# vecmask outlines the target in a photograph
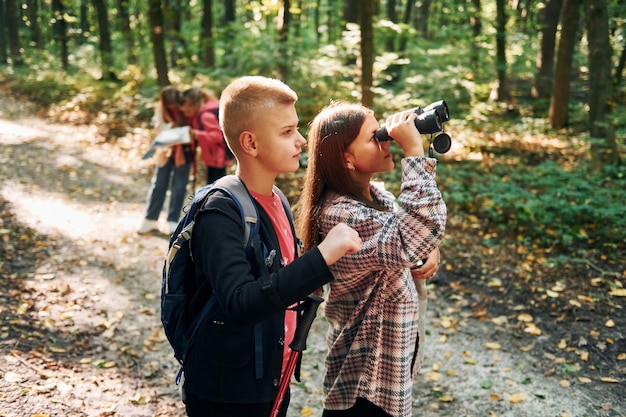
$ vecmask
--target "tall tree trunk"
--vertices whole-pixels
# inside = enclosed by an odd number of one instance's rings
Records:
[[[65,7],[62,0],[52,0],[52,10],[54,14],[54,24],[53,24],[56,43],[59,47],[60,58],[63,69],[67,70],[69,66],[68,40],[67,31],[67,25],[64,17],[65,15]]]
[[[386,5],[385,13],[387,18],[390,22],[397,23],[396,0],[387,0]],[[389,52],[395,52],[395,32],[391,31],[390,32],[385,42],[386,44],[386,50]]]
[[[162,5],[162,0],[149,0],[149,11],[148,13],[149,21],[155,66],[157,73],[157,82],[161,88],[170,84],[168,77],[168,68],[165,50],[163,22],[164,24]]]
[[[554,60],[557,28],[563,0],[549,0],[544,11],[541,32],[541,46],[537,56],[536,67],[537,71],[534,80],[534,84],[531,90],[531,96],[534,98],[548,98],[552,89],[552,83],[554,72]]]
[[[295,2],[296,6],[295,7],[298,13],[290,13],[293,23],[292,25],[294,29],[293,32],[293,37],[295,40],[299,40],[301,35],[302,21],[304,8],[302,0],[296,0]]]
[[[129,0],[117,0],[119,22],[120,30],[126,46],[128,63],[130,64],[134,64],[137,62],[136,49],[134,43],[133,32],[131,28],[130,19],[129,5]]]
[[[358,0],[343,0],[343,19],[345,23],[354,23],[359,24],[359,19],[361,2]]]
[[[99,37],[99,47],[101,58],[101,63],[102,75],[101,79],[116,80],[117,78],[113,70],[113,55],[112,50],[111,35],[108,16],[108,8],[106,2],[108,0],[93,0],[93,4],[96,11],[96,15],[98,23]]]
[[[8,55],[7,50],[8,50],[6,25],[5,22],[7,21],[6,10],[6,0],[0,0],[0,65],[4,65],[8,63]]]
[[[560,129],[567,125],[569,116],[568,112],[568,108],[570,96],[570,80],[574,49],[577,39],[577,34],[576,29],[578,24],[580,12],[580,0],[564,0],[560,39],[557,57],[557,62],[548,118],[551,125],[554,129]]]
[[[402,19],[402,23],[408,28],[412,19],[414,3],[415,2],[411,0],[409,0],[405,3],[405,7]],[[405,52],[409,34],[407,30],[402,33],[400,44],[398,50],[401,53]]]
[[[316,0],[316,4],[314,10],[314,16],[313,18],[315,30],[316,44],[318,46],[320,45],[321,37],[320,30],[321,4],[321,0]]]
[[[89,6],[89,0],[80,0],[80,7],[79,5],[80,13],[80,36],[77,43],[82,44],[86,41],[86,37],[89,32],[89,27],[90,25],[88,8]]]
[[[41,29],[39,15],[39,0],[29,0],[28,5],[28,16],[30,24],[31,40],[32,44],[38,49],[42,49],[44,45],[43,36]]]
[[[235,0],[226,0],[222,3],[224,3],[224,24],[226,25],[230,25],[234,23],[236,18],[235,9]]]
[[[416,26],[417,31],[421,34],[422,38],[427,39],[429,38],[429,29],[430,11],[432,0],[422,0],[418,10]]]
[[[609,38],[609,21],[607,5],[607,0],[585,0],[585,11],[587,31],[589,43],[589,109],[590,138],[604,138],[604,143],[593,141],[591,147],[592,157],[596,168],[605,163],[612,164],[617,162],[619,158],[614,128],[608,118],[610,112],[609,103],[612,93],[611,71],[612,65],[612,50]]]
[[[183,36],[182,37],[183,4],[181,0],[166,0],[163,6],[164,12],[165,32],[170,42],[169,54],[171,66],[173,68],[177,67],[182,56],[189,60],[192,55],[188,49],[187,45]],[[188,8],[188,2],[185,3]]]
[[[508,101],[510,98],[510,92],[509,83],[507,75],[506,44],[506,30],[507,16],[505,8],[505,0],[496,0],[497,13],[496,20],[496,68],[498,80],[498,86],[494,98],[498,101]]]
[[[200,56],[202,57],[202,61],[205,67],[210,68],[214,66],[215,62],[215,55],[213,33],[213,21],[212,0],[203,0],[203,13],[201,23],[200,48]]]
[[[279,10],[278,23],[278,32],[280,56],[280,62],[278,66],[278,69],[281,79],[287,81],[289,76],[289,68],[290,56],[288,43],[289,39],[289,30],[291,23],[290,0],[283,0]]]
[[[372,89],[373,81],[374,45],[374,40],[373,19],[374,9],[373,0],[365,0],[361,2],[360,13],[361,43],[360,65],[361,69],[361,102],[365,107],[373,107],[374,97]]]
[[[626,40],[625,40],[615,72],[614,77],[614,84],[616,87],[620,85],[622,77],[622,75],[626,62]]]
[[[8,38],[9,50],[12,63],[15,66],[20,66],[24,64],[21,50],[21,46],[19,37],[18,22],[21,22],[17,1],[13,0],[7,0],[5,9],[6,17],[6,25]]]
[[[341,20],[336,14],[335,10],[336,2],[343,2],[343,0],[328,0],[329,5],[326,9],[326,19],[328,27],[327,34],[327,43],[331,44],[337,40],[337,39],[341,39],[341,35],[343,28]]]
[[[480,53],[481,49],[479,45],[480,37],[482,34],[481,5],[481,0],[469,0],[472,5],[473,5],[472,12],[470,19],[470,25],[472,29],[472,40],[470,56],[470,67],[474,73],[480,69]]]
[[[235,0],[226,0],[224,3],[224,15],[222,20],[225,30],[221,37],[226,44],[225,46],[228,51],[234,49],[237,44],[236,15],[235,10]],[[236,65],[237,57],[233,54],[226,53],[221,60],[220,66],[224,68],[232,68]]]

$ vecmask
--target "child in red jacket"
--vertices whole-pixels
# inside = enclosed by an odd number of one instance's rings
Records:
[[[190,127],[190,135],[192,140],[200,149],[202,159],[207,168],[207,184],[211,183],[218,179],[226,174],[226,167],[230,164],[231,160],[230,153],[228,149],[218,120],[219,100],[208,91],[203,89],[194,87],[187,90],[182,93],[181,98],[180,108],[185,116]]]

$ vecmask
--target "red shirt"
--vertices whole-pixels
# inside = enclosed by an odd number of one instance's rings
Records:
[[[258,202],[268,215],[278,237],[280,249],[283,258],[273,260],[281,262],[282,267],[287,265],[293,261],[295,257],[295,244],[291,226],[289,219],[286,214],[280,197],[273,192],[271,196],[264,196],[255,192],[251,191],[250,192],[254,199]],[[283,361],[281,375],[285,370],[291,350],[288,345],[293,341],[297,322],[297,315],[295,311],[291,310],[286,310],[285,315],[285,329]]]

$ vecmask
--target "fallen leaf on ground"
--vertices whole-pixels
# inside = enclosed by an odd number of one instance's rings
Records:
[[[438,372],[428,372],[426,375],[429,379],[433,381],[437,381],[441,380],[442,375]]]
[[[520,403],[526,399],[527,399],[528,395],[525,393],[518,393],[511,395],[509,398],[509,402],[513,404],[517,404]]]

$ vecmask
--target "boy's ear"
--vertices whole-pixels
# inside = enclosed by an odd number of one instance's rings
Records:
[[[254,134],[248,131],[243,131],[239,137],[239,143],[243,152],[252,156],[255,156],[257,152],[257,147],[256,138]]]

